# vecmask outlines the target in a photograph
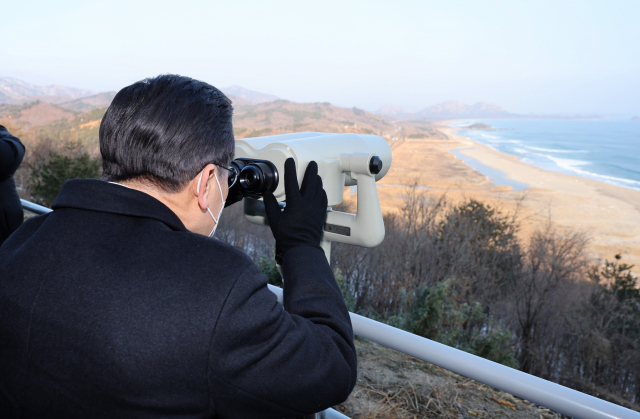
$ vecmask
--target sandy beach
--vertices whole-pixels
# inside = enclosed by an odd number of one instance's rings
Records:
[[[411,139],[401,140],[392,144],[393,164],[388,174],[380,181],[378,190],[383,212],[397,212],[401,207],[406,186],[415,182],[429,195],[436,196],[446,193],[448,198],[455,200],[474,198],[498,207],[507,212],[518,211],[521,222],[521,237],[525,242],[533,231],[544,228],[550,221],[560,231],[582,231],[591,239],[588,248],[593,257],[612,260],[617,253],[621,253],[623,262],[637,265],[633,272],[640,272],[640,192],[584,178],[544,170],[520,161],[518,157],[502,153],[458,135],[454,129],[444,124],[438,128],[448,139]],[[507,179],[528,185],[527,189],[517,190],[510,186],[497,185],[490,179],[456,157],[451,150],[455,150],[485,165],[503,172]]]

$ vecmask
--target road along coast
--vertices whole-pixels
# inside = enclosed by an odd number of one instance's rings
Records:
[[[435,198],[445,193],[449,199],[456,201],[473,198],[510,212],[517,210],[521,221],[521,238],[526,242],[534,231],[544,229],[550,221],[559,232],[582,231],[590,238],[589,251],[595,258],[612,260],[617,253],[621,253],[624,262],[636,265],[635,272],[640,272],[640,192],[589,179],[544,170],[523,162],[518,157],[500,152],[457,134],[456,129],[448,126],[448,122],[443,122],[436,128],[445,136],[414,139],[404,139],[392,143],[393,164],[388,174],[379,183],[378,191],[383,212],[400,212],[408,185],[416,184],[420,190]],[[353,200],[356,194],[347,190],[346,198]]]

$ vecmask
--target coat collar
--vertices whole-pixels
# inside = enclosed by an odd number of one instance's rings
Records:
[[[52,204],[52,209],[71,208],[103,212],[136,217],[152,218],[162,222],[174,230],[186,231],[185,227],[176,214],[164,204],[155,198],[143,192],[118,185],[95,179],[72,179],[64,183],[61,191]]]

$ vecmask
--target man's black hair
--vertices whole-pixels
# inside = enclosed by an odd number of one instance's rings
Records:
[[[218,89],[204,82],[177,75],[162,75],[143,80],[124,88],[117,93],[102,120],[99,135],[103,166],[102,180],[118,182],[133,179],[147,182],[167,192],[178,192],[208,164],[212,163],[227,167],[233,158],[235,147],[232,124],[233,108],[229,99]]]

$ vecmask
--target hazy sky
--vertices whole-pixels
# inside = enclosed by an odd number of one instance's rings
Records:
[[[372,110],[389,103],[415,110],[446,100],[493,102],[517,113],[613,113],[640,114],[640,1],[571,1],[557,0],[463,1],[449,0],[427,1],[272,1],[124,1],[92,2],[68,0],[22,1],[0,0],[0,76],[15,77],[37,85],[57,84],[100,91],[115,90],[142,78],[168,72],[200,78],[218,87],[237,85],[296,101],[328,101],[339,106],[356,106]]]

